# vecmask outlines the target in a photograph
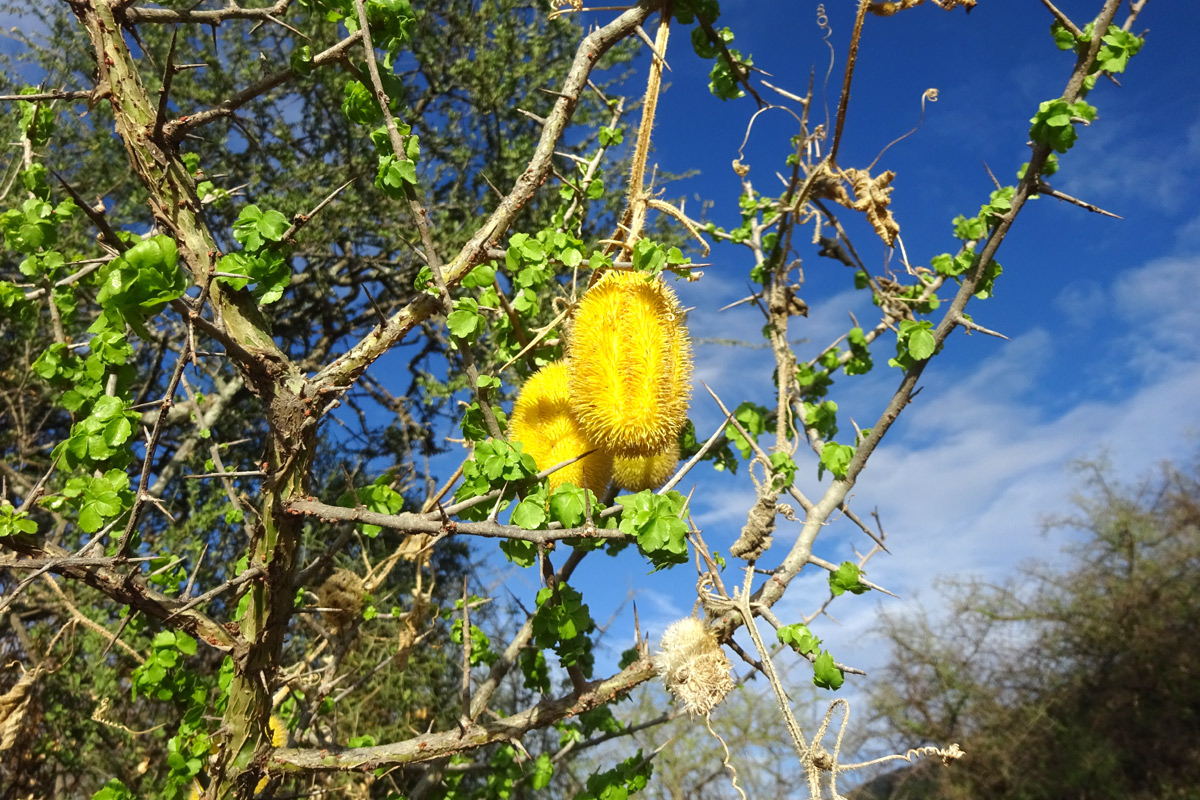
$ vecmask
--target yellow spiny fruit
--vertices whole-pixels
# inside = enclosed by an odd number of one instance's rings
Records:
[[[524,452],[532,456],[539,470],[544,470],[597,447],[580,425],[572,411],[567,385],[567,364],[560,360],[545,367],[530,377],[522,388],[509,421],[509,439],[522,442]],[[580,488],[588,489],[601,498],[605,493],[612,474],[612,455],[600,450],[551,474],[549,480],[552,489],[569,482]]]
[[[285,723],[279,715],[272,714],[269,718],[268,728],[271,734],[271,738],[272,746],[277,748],[286,746],[288,738],[288,731]]]
[[[271,735],[271,745],[276,748],[283,747],[287,744],[288,734],[286,726],[282,719],[279,716],[272,714],[269,718],[268,728]],[[260,780],[256,786],[254,792],[256,794],[260,793],[266,789],[270,779],[269,775],[264,775]]]
[[[657,489],[673,474],[679,462],[680,452],[677,438],[661,453],[647,457],[629,457],[615,456],[613,462],[613,478],[615,483],[623,489],[633,492],[638,492],[648,489]]]
[[[691,387],[692,361],[690,343],[677,297],[660,278],[650,278],[643,272],[609,271],[582,297],[567,348],[570,366],[569,389],[575,413],[588,436],[620,457],[649,457],[663,452],[677,437],[686,420]]]

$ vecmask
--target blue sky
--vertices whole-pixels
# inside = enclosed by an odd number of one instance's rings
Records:
[[[874,595],[840,599],[814,627],[839,660],[870,669],[887,656],[867,634],[880,612],[936,597],[927,587],[940,577],[971,576],[998,581],[1017,573],[1023,560],[1057,558],[1066,534],[1042,535],[1041,519],[1066,509],[1078,483],[1072,462],[1105,455],[1119,477],[1135,480],[1164,460],[1187,461],[1200,443],[1200,264],[1200,94],[1194,78],[1200,59],[1186,33],[1200,23],[1200,5],[1152,1],[1133,30],[1150,29],[1146,45],[1117,85],[1103,83],[1088,97],[1101,114],[1062,161],[1051,185],[1125,217],[1115,221],[1045,197],[1027,206],[997,257],[1005,269],[992,300],[968,307],[978,321],[1011,337],[1011,342],[957,332],[921,380],[924,389],[877,452],[854,490],[852,506],[863,517],[878,507],[892,553],[871,560],[868,577],[902,596],[902,602]],[[1049,14],[1039,3],[982,1],[969,16],[927,5],[887,19],[868,18],[839,162],[844,166],[869,164],[883,146],[918,123],[922,92],[939,89],[917,133],[889,149],[878,164],[897,173],[893,203],[909,258],[915,265],[954,247],[949,221],[958,213],[974,215],[993,187],[983,162],[1006,184],[1026,158],[1029,121],[1040,101],[1060,95],[1074,58],[1053,48]],[[700,175],[668,185],[667,196],[685,196],[689,214],[700,214],[700,198],[716,202],[707,218],[734,227],[739,182],[730,167],[755,106],[750,98],[725,103],[707,94],[709,63],[694,56],[684,30],[675,31],[667,53],[670,86],[660,102],[652,160],[674,174],[698,168]],[[814,21],[815,4],[727,2],[721,20],[776,85],[801,94],[814,65],[819,89],[830,56]],[[608,562],[584,563],[576,580],[600,621],[629,592],[636,594],[642,626],[655,634],[693,608],[695,573],[686,567],[649,576],[633,556],[619,579]],[[747,306],[717,314],[716,309],[747,294],[748,251],[726,244],[716,246],[702,282],[677,285],[694,336],[722,336],[758,343],[762,317]],[[810,340],[798,350],[809,358],[847,328],[847,309],[870,320],[870,302],[851,290],[850,271],[801,245],[810,317],[793,319],[791,337]],[[731,408],[745,399],[772,406],[770,351],[701,344],[696,351],[696,377],[709,383]],[[725,550],[738,535],[754,493],[749,478],[695,470],[680,489],[697,485],[693,513],[710,546]],[[869,376],[840,381],[832,397],[864,428],[874,423],[900,379],[885,363],[894,345],[882,340],[873,350],[877,366]],[[781,111],[760,116],[744,157],[756,186],[773,193],[794,122]],[[827,597],[825,574],[807,569],[775,610],[786,623],[811,612]],[[869,548],[871,542],[845,522],[833,522],[818,542],[817,553],[837,563]],[[827,3],[837,58],[827,98],[833,115],[854,4]],[[850,234],[871,271],[881,273],[888,254],[863,223],[854,219]],[[691,414],[701,435],[720,422],[719,412],[698,383]],[[775,566],[800,527],[781,520],[773,549],[759,566]],[[814,456],[801,450],[799,482],[810,497],[819,494]],[[615,653],[632,641],[632,616],[627,610],[616,622],[609,642]],[[1057,3],[1082,26],[1099,3]]]

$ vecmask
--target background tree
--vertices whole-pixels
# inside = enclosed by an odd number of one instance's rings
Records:
[[[1200,557],[1200,511],[1197,472],[1166,466],[1158,477],[1131,488],[1112,483],[1107,465],[1083,466],[1088,492],[1077,500],[1079,515],[1053,521],[1051,529],[1083,533],[1066,547],[1070,560],[1065,569],[1047,564],[1030,565],[1022,579],[1003,586],[964,584],[949,586],[939,618],[886,615],[882,631],[895,653],[872,702],[889,746],[903,750],[931,740],[959,740],[971,755],[952,771],[912,768],[889,774],[863,788],[858,797],[1143,797],[1188,796],[1198,780],[1195,735],[1200,699],[1194,675],[1197,648],[1191,633],[1200,619],[1200,604],[1187,579]]]
[[[289,291],[273,304],[272,329],[282,349],[309,366],[407,301],[418,270],[411,222],[395,210],[397,201],[374,189],[375,149],[343,109],[345,81],[296,80],[248,98],[235,116],[215,118],[203,136],[190,139],[189,163],[209,165],[196,182],[204,213],[228,249],[239,247],[230,230],[249,194],[269,185],[272,206],[291,217],[313,208],[315,195],[341,190],[289,255]],[[496,97],[537,95],[534,87],[562,76],[565,53],[580,34],[568,20],[547,27],[544,17],[510,4],[444,4],[419,17],[403,84],[405,102],[442,120],[424,136],[426,174],[437,191],[429,209],[437,235],[447,237],[495,204],[487,183],[512,184],[536,138],[538,123]],[[213,586],[228,578],[242,553],[237,541],[246,501],[237,481],[180,480],[180,475],[260,462],[265,419],[242,377],[228,362],[206,358],[179,379],[188,400],[167,413],[147,490],[175,519],[142,519],[140,537],[188,560],[187,583]],[[137,792],[149,763],[161,763],[174,730],[161,729],[159,704],[128,703],[130,664],[107,656],[113,646],[98,627],[78,641],[81,655],[40,674],[37,696],[46,716],[23,715],[30,757],[15,762],[8,790],[50,796],[84,793],[115,774]],[[410,380],[398,386],[363,380],[343,400],[356,413],[344,417],[337,441],[313,471],[325,494],[341,495],[366,466],[388,479],[362,496],[386,509],[404,501],[419,507],[433,482],[429,459],[444,449],[437,422],[453,413],[442,354],[449,342],[440,328],[428,326],[425,347],[410,352]],[[337,27],[312,9],[291,9],[292,28],[271,24],[214,40],[201,28],[149,23],[138,31],[139,45],[161,63],[209,65],[200,81],[198,69],[181,69],[170,81],[171,104],[181,113],[202,109],[264,78],[264,52],[286,65],[292,51],[337,41]],[[55,398],[80,383],[79,350],[49,348],[30,338],[28,307],[3,323],[6,410],[1,438],[5,484],[28,493],[53,460],[48,450],[68,433],[72,408],[56,407]],[[68,184],[92,188],[108,216],[139,232],[153,224],[145,188],[130,170],[107,103],[75,106],[84,114],[62,113],[61,100],[36,101],[47,131],[25,138],[21,113],[6,116],[7,140],[27,140],[26,158],[8,160],[6,188],[19,193],[22,164],[34,165],[34,148],[54,147],[53,169]],[[377,704],[362,704],[325,734],[397,736],[451,720],[439,698],[458,687],[443,652],[426,646],[374,688]],[[12,31],[24,49],[4,58],[7,91],[18,91],[21,75],[48,86],[85,84],[95,71],[95,54],[67,5],[9,3],[2,10],[36,15],[46,26]],[[2,634],[13,655],[38,651],[65,619],[91,620],[117,628],[125,620],[100,594],[78,584],[60,589],[43,578],[17,598]],[[382,613],[371,632],[346,643],[329,680],[389,661],[402,623],[385,619],[396,600],[411,592],[417,575],[409,560],[382,564],[381,580],[370,588]],[[158,318],[154,338],[128,355],[139,377],[132,399],[148,428],[157,422],[157,404],[173,375],[165,369],[187,335],[181,321]],[[336,561],[378,564],[403,542],[389,531],[344,537],[334,546],[310,528],[302,546],[320,560],[309,564],[307,605],[319,606],[319,588]],[[72,280],[52,288],[63,343],[84,339],[100,308],[86,302],[95,291]],[[435,552],[425,584],[433,604],[451,602],[466,569],[465,548],[448,541]],[[59,251],[82,253],[94,248],[95,230],[86,224],[64,224],[57,230]],[[612,121],[615,114],[592,93],[582,99],[576,117],[586,124]],[[133,660],[153,639],[136,616],[124,629]],[[315,646],[328,632],[308,612],[293,635]],[[86,261],[38,276],[46,285],[81,268],[93,278],[99,263]],[[526,225],[544,225],[550,215],[535,203],[523,208]],[[445,640],[444,622],[428,621],[427,646]],[[156,578],[161,586],[179,587],[179,564]],[[38,367],[61,353],[68,363],[44,367],[53,385],[40,381]],[[345,687],[318,686],[317,699],[336,699]],[[221,658],[196,666],[197,674],[215,677]],[[5,275],[26,279],[8,249]],[[153,92],[160,79],[151,64],[145,76]],[[355,211],[366,204],[378,208],[377,216]],[[363,65],[341,64],[361,78]],[[213,606],[233,614],[218,595]],[[618,47],[611,63],[625,59]]]
[[[712,62],[711,91],[764,108],[767,88],[718,22],[717,2],[642,3],[601,18],[585,37],[569,15],[505,3],[448,3],[414,11],[405,0],[314,0],[242,7],[70,0],[42,20],[52,39],[28,42],[8,74],[39,83],[5,96],[13,152],[1,190],[4,487],[0,513],[7,651],[20,666],[4,674],[5,750],[26,748],[8,769],[13,793],[226,797],[334,791],[350,796],[500,796],[544,788],[574,747],[629,732],[608,705],[661,670],[683,707],[706,715],[732,684],[722,642],[768,676],[811,795],[837,791],[840,749],[798,725],[755,617],[771,625],[820,687],[837,690],[849,672],[802,623],[785,624],[771,610],[805,566],[827,572],[830,596],[878,590],[855,561],[832,563],[812,551],[831,514],[844,514],[882,547],[882,536],[847,505],[859,473],[915,393],[925,368],[957,329],[990,334],[963,311],[972,299],[988,299],[1001,272],[994,256],[1027,200],[1052,191],[1043,181],[1097,111],[1084,98],[1102,76],[1122,72],[1142,41],[1129,31],[1144,1],[1114,24],[1120,2],[1107,0],[1089,26],[1055,14],[1054,43],[1075,55],[1064,89],[1037,108],[1019,184],[997,188],[975,216],[955,218],[953,251],[896,271],[862,262],[850,230],[898,245],[890,172],[838,163],[862,27],[922,3],[859,3],[835,115],[818,124],[814,89],[781,92],[795,123],[778,195],[754,187],[740,158],[740,220],[728,229],[694,220],[666,200],[648,156],[671,28],[688,27],[694,52]],[[696,431],[675,408],[660,456],[683,463],[657,492],[558,485],[560,462],[531,459],[532,443],[506,440],[504,398],[591,333],[576,305],[599,280],[669,295],[661,276],[702,278],[675,241],[704,240],[701,231],[752,256],[750,310],[762,314],[776,377],[773,393],[727,409],[715,432]],[[654,570],[695,561],[704,620],[682,625],[657,660],[641,640],[608,677],[596,677],[598,624],[571,577],[582,560],[611,556],[632,544]],[[788,326],[807,309],[799,256],[812,224],[819,247],[878,308],[879,318],[799,353]],[[744,459],[757,495],[730,556],[746,562],[743,579],[688,521],[687,498],[673,488],[702,459],[732,471]],[[674,341],[669,370],[629,386],[637,414],[680,403],[656,393],[666,384],[688,391],[683,312],[669,298],[644,333],[572,358],[618,360]],[[874,368],[870,346],[883,337],[902,377],[873,426],[840,434],[832,387]],[[501,539],[500,552],[542,582],[514,619],[492,602],[503,593],[464,571],[465,538]],[[623,123],[626,102],[597,80],[643,46],[650,51],[637,130]],[[638,751],[587,778],[580,796],[620,796],[645,786],[654,754]],[[432,462],[451,419],[466,443],[461,465],[438,474]],[[799,529],[786,554],[768,556],[778,515]],[[833,480],[810,499],[794,482],[801,466]],[[627,433],[628,420],[593,445],[604,455]],[[572,419],[593,393],[569,396]],[[731,638],[744,627],[754,651]]]

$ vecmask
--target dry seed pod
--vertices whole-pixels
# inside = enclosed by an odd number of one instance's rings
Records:
[[[724,699],[734,686],[730,673],[732,666],[714,635],[702,621],[689,616],[674,623],[664,632],[660,652],[654,657],[654,663],[668,690],[681,702],[690,714],[708,715]]]
[[[647,457],[628,457],[616,456],[613,460],[613,479],[618,486],[628,491],[637,492],[649,489],[657,489],[673,474],[679,462],[680,451],[677,438],[661,453]]]
[[[690,341],[677,298],[660,277],[652,278],[640,272],[609,271],[582,297],[568,346],[570,368],[569,387],[575,413],[588,436],[621,457],[648,457],[663,452],[678,435],[686,420],[691,388],[692,363]]]
[[[509,439],[523,443],[523,450],[533,458],[539,470],[546,469],[597,447],[587,435],[572,413],[567,384],[567,364],[560,360],[545,367],[530,377],[521,390],[509,421]],[[598,496],[604,496],[612,474],[612,455],[600,450],[551,474],[549,480],[552,489],[569,482],[580,488],[588,489]]]

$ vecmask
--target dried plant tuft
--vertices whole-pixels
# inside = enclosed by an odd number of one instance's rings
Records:
[[[663,636],[661,650],[655,657],[655,664],[668,690],[681,702],[689,713],[707,716],[724,699],[734,686],[730,673],[732,666],[715,636],[702,621],[692,616],[678,621],[669,626]]]
[[[339,568],[330,575],[321,586],[318,593],[320,605],[324,608],[333,610],[323,612],[323,618],[333,633],[340,633],[352,627],[361,615],[365,593],[364,583],[360,577],[350,570]]]

